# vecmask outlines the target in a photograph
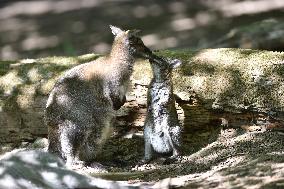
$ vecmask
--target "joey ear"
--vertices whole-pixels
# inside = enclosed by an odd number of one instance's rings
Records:
[[[123,30],[115,26],[111,25],[109,26],[114,36],[116,36],[121,33],[124,32]]]
[[[172,69],[174,69],[180,66],[182,63],[179,59],[175,59],[171,60],[170,64]]]

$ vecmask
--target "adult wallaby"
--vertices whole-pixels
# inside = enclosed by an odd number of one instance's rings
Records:
[[[148,89],[147,102],[147,114],[144,126],[145,154],[143,162],[149,162],[152,158],[154,151],[160,153],[168,153],[172,152],[170,159],[176,158],[179,154],[180,143],[181,137],[181,127],[179,123],[177,112],[175,106],[175,100],[173,92],[172,75],[172,70],[180,65],[181,61],[177,59],[170,59],[160,58],[156,56],[155,58],[149,60],[153,71],[153,78],[150,84]]]
[[[76,66],[68,71],[58,80],[50,94],[46,105],[45,114],[45,121],[48,127],[48,134],[49,142],[48,151],[62,157],[66,162],[67,166],[78,164],[84,164],[94,159],[97,154],[110,133],[112,124],[115,116],[113,111],[120,108],[124,103],[130,77],[133,71],[133,65],[136,58],[148,58],[152,53],[144,44],[140,38],[136,35],[137,31],[124,31],[119,28],[114,26],[110,26],[111,30],[115,37],[110,54],[94,61]]]

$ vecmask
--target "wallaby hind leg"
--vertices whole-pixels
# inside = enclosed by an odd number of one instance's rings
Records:
[[[84,135],[84,137],[82,141],[82,145],[80,146],[79,151],[80,158],[86,162],[90,162],[94,160],[95,156],[96,146],[95,141],[91,142],[91,138],[95,139],[95,133],[91,133],[87,131],[86,131]]]
[[[111,135],[113,131],[113,127],[112,127],[115,120],[115,118],[112,114],[108,114],[106,113],[103,115],[99,117],[101,118],[96,118],[92,119],[95,120],[92,126],[84,132],[84,136],[82,144],[80,147],[80,157],[85,161],[89,163],[93,162],[98,155],[101,154],[102,149],[107,139]]]
[[[55,129],[53,125],[49,125],[48,128],[48,150],[47,148],[48,152],[49,152],[53,154],[62,158],[63,158],[61,152],[60,153],[61,149],[61,146],[59,140],[59,136],[58,129]]]
[[[145,147],[144,152],[144,159],[142,161],[145,163],[149,162],[152,158],[154,152],[151,142],[151,130],[150,126],[146,123],[144,127],[144,149]]]
[[[66,166],[72,166],[73,164],[80,163],[78,162],[77,162],[79,158],[78,157],[78,141],[82,140],[77,137],[79,136],[83,137],[81,133],[79,135],[75,128],[77,127],[75,124],[68,120],[66,120],[60,127],[61,132],[60,133],[60,140],[62,156],[66,159]]]
[[[151,143],[145,140],[144,149],[144,158],[138,162],[138,166],[141,165],[148,163],[152,160],[153,153],[154,151],[153,152],[153,148],[151,144]]]

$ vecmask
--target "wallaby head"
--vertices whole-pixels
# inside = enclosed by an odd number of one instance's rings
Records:
[[[137,30],[129,30],[125,31],[115,26],[110,25],[111,30],[113,34],[115,37],[112,49],[111,55],[113,55],[118,53],[121,51],[125,52],[129,52],[130,54],[136,58],[150,58],[152,53],[150,49],[146,47],[140,37],[137,34],[141,31]]]
[[[172,70],[180,66],[182,63],[181,61],[177,59],[163,58],[162,58],[155,56],[155,58],[150,59],[150,62],[152,67],[154,79],[157,82],[162,82],[171,78],[171,76]]]

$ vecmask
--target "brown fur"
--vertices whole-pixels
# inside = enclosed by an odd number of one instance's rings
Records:
[[[87,162],[93,160],[107,138],[111,131],[111,127],[114,119],[114,111],[120,108],[125,102],[125,95],[136,57],[148,57],[152,53],[134,33],[136,32],[126,31],[126,32],[116,27],[110,26],[115,37],[111,52],[108,56],[102,57],[94,61],[76,66],[68,71],[58,80],[50,94],[46,107],[45,114],[45,121],[48,127],[49,146],[48,151],[54,153],[66,160],[68,165],[72,165],[81,162]]]

